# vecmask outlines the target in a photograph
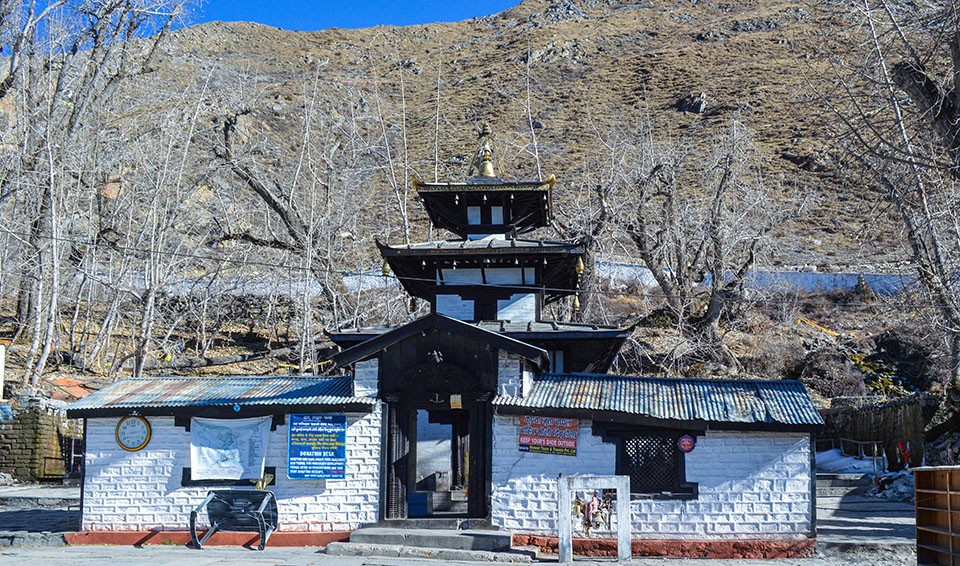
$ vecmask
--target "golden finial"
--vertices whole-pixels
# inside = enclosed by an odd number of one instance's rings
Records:
[[[389,276],[391,272],[391,269],[389,264],[387,260],[385,259],[383,260],[382,269],[382,275],[385,276]]]
[[[575,312],[579,312],[581,308],[581,302],[580,304],[579,294],[575,294],[572,304],[572,311]]]
[[[484,177],[494,177],[496,176],[493,164],[493,156],[490,142],[492,138],[492,129],[488,123],[484,123],[477,131],[480,148],[470,166],[468,176],[478,175]]]
[[[492,160],[492,152],[488,146],[484,146],[481,150],[481,162],[479,168],[479,175],[485,177],[496,177]]]
[[[582,259],[582,256],[578,257],[577,262],[575,266],[575,270],[578,275],[582,275],[584,273],[585,269],[585,265]]]

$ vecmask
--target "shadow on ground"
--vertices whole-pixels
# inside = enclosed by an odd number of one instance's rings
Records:
[[[0,531],[54,532],[74,531],[78,529],[79,511],[39,509],[5,509],[0,512]]]

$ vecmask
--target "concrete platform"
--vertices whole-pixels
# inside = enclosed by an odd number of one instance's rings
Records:
[[[492,551],[509,550],[511,543],[511,535],[506,532],[481,530],[437,530],[405,529],[372,527],[360,529],[352,532],[350,536],[350,543],[393,545],[412,547]]]
[[[915,511],[912,503],[890,501],[879,498],[851,495],[840,497],[817,497],[817,516],[818,546],[841,546],[862,547],[866,546],[915,545]]]
[[[0,507],[26,508],[37,509],[56,509],[79,504],[81,498],[79,486],[68,486],[37,484],[14,484],[0,486]]]
[[[428,559],[450,561],[514,563],[530,563],[534,561],[535,553],[522,551],[506,551],[470,550],[453,548],[412,546],[397,544],[382,544],[350,542],[346,543],[329,543],[324,553],[329,556],[352,556],[367,557]]]

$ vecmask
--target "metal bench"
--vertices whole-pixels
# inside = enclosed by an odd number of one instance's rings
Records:
[[[202,503],[190,514],[190,529],[193,546],[198,549],[217,531],[259,532],[258,550],[262,550],[271,534],[276,530],[278,522],[278,513],[276,499],[272,492],[264,490],[228,490],[211,490]],[[205,509],[211,528],[198,540],[196,524],[198,514]]]

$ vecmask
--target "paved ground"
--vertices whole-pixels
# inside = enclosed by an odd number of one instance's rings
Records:
[[[0,564],[26,563],[89,566],[111,563],[150,566],[174,564],[178,566],[209,566],[228,564],[232,566],[256,565],[297,566],[315,565],[324,566],[411,566],[476,565],[476,562],[463,562],[393,558],[349,557],[326,556],[317,548],[267,548],[261,552],[237,548],[211,547],[199,551],[177,546],[114,547],[75,546],[71,547],[24,547],[0,549]],[[903,566],[916,563],[912,552],[893,552],[888,549],[874,550],[868,552],[850,553],[821,552],[816,558],[772,560],[719,560],[709,561],[689,559],[639,558],[633,560],[632,565],[643,566],[770,566]],[[576,560],[577,566],[608,566],[617,562],[612,560]]]
[[[199,551],[176,545],[158,545],[141,548],[108,546],[52,546],[63,543],[59,533],[77,529],[78,510],[69,506],[79,505],[79,488],[33,486],[0,486],[0,565],[35,561],[39,564],[100,565],[111,562],[149,566],[175,563],[179,566],[202,566],[226,563],[237,566],[248,564],[278,565],[367,566],[398,566],[471,564],[465,562],[387,558],[325,556],[319,548],[267,548],[261,552],[238,548],[208,547]],[[718,560],[708,562],[712,566],[804,566],[903,565],[915,563],[914,513],[912,504],[855,496],[818,498],[818,556],[808,559],[757,560]],[[637,558],[632,563],[642,566],[662,565],[704,564],[703,560]],[[614,560],[576,560],[578,565],[610,565]]]
[[[915,545],[915,513],[913,504],[909,503],[887,501],[873,497],[853,496],[848,495],[843,497],[819,497],[817,501],[818,543],[836,544]]]

